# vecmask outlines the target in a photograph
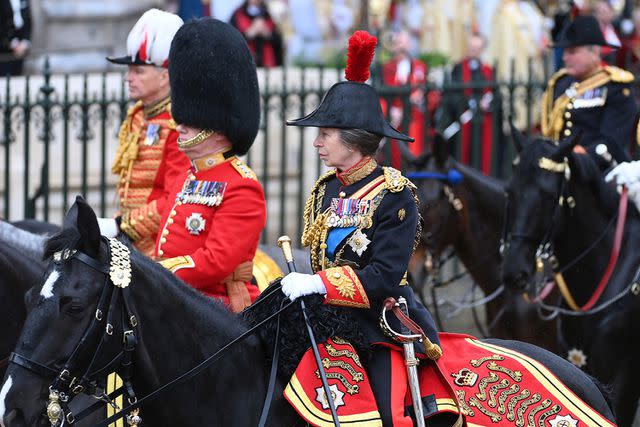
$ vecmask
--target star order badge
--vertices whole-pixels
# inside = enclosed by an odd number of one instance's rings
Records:
[[[584,367],[587,363],[587,357],[582,350],[576,348],[572,348],[568,353],[567,358],[570,362],[579,368],[580,368]]]
[[[349,240],[349,244],[352,249],[358,256],[362,256],[362,255],[366,250],[371,242],[368,238],[365,233],[364,233],[358,228],[353,234]]]
[[[198,213],[192,213],[186,220],[185,225],[190,234],[195,235],[199,235],[203,230],[204,232],[206,220],[202,218],[202,214]]]
[[[551,427],[576,427],[578,424],[578,420],[573,418],[569,415],[561,416],[562,415],[557,415],[554,419],[550,420],[549,421]]]
[[[337,408],[346,404],[343,399],[344,394],[345,393],[339,390],[336,384],[331,384],[329,388],[331,392],[335,407]],[[318,387],[320,388],[316,388],[316,394],[317,392],[316,400],[322,405],[323,409],[329,409],[329,404],[327,400],[325,391],[323,387]]]

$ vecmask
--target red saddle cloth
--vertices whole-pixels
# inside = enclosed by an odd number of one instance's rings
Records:
[[[465,424],[472,427],[482,426],[501,427],[613,427],[614,425],[581,400],[540,363],[518,352],[491,344],[484,343],[471,336],[459,334],[441,333],[440,338],[443,355],[436,363],[422,359],[419,372],[425,417],[429,417],[441,412],[462,413]],[[382,426],[378,409],[365,372],[353,347],[345,341],[334,339],[319,347],[341,425],[360,426]],[[333,426],[332,419],[312,353],[310,349],[304,356],[284,392],[286,398],[306,421],[315,426]],[[403,355],[400,351],[392,353],[392,398],[394,427],[409,427],[414,425],[405,408],[412,405]]]

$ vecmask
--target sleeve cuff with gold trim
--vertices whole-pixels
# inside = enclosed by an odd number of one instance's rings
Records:
[[[370,308],[369,300],[363,286],[355,272],[350,266],[343,267],[335,267],[317,272],[326,287],[327,293],[325,303],[338,306],[344,306],[356,308]]]
[[[122,217],[121,230],[131,238],[134,242],[146,237],[155,237],[160,227],[161,216],[158,211],[156,200],[139,208],[131,210]]]
[[[181,256],[170,258],[164,260],[158,261],[161,265],[173,273],[174,273],[181,269],[188,268],[195,268],[195,263],[191,257],[192,256],[186,255],[188,256]]]

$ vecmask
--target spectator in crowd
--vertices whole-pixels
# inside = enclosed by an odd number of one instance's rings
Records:
[[[494,138],[493,119],[493,107],[498,104],[494,99],[495,93],[490,86],[494,79],[494,73],[491,66],[482,62],[481,56],[487,42],[482,35],[476,33],[469,35],[467,43],[467,52],[465,58],[453,67],[450,79],[453,84],[465,84],[486,85],[486,87],[468,88],[457,90],[452,90],[444,94],[443,100],[438,119],[438,127],[447,139],[455,137],[459,142],[459,158],[462,163],[478,166],[485,175],[489,175],[491,171],[492,147]],[[480,144],[479,158],[473,158],[473,144]],[[480,135],[480,140],[473,141],[474,135]],[[494,131],[499,132],[499,127]]]
[[[234,12],[229,23],[239,30],[245,38],[256,63],[257,67],[270,67],[281,66],[283,61],[282,38],[263,0],[247,0]]]
[[[635,73],[639,72],[638,65],[638,61],[640,58],[640,8],[635,8],[632,14],[632,21],[633,31],[628,36],[621,39],[621,48],[617,51],[616,65],[622,68],[625,68]]]
[[[621,42],[612,23],[616,17],[616,13],[611,3],[606,0],[600,0],[595,4],[594,15],[598,22],[601,30],[605,39],[608,44],[614,47],[604,46],[603,45],[601,54],[603,61],[609,64],[614,64],[616,59],[616,52],[615,47],[620,47],[621,46]]]
[[[31,43],[31,18],[29,4],[29,0],[0,0],[0,76],[13,75],[22,75],[24,58],[30,49]]]
[[[425,114],[428,114],[428,105],[423,87],[427,80],[427,65],[423,62],[410,55],[411,37],[407,31],[398,31],[391,36],[393,58],[382,67],[382,74],[383,84],[390,86],[411,86],[408,99],[398,96],[389,100],[382,98],[383,110],[387,111],[392,126],[397,129],[408,129],[408,134],[416,141],[408,148],[403,141],[391,140],[385,145],[382,155],[386,162],[397,169],[402,169],[403,151],[406,147],[414,155],[420,155],[424,150],[425,128]],[[405,144],[402,148],[399,144]]]

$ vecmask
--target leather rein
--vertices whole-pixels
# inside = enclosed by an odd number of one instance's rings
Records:
[[[564,267],[560,268],[558,260],[553,251],[553,246],[551,242],[556,224],[558,224],[562,210],[565,205],[570,209],[575,208],[575,200],[569,193],[568,189],[571,173],[567,158],[561,163],[553,161],[547,158],[540,158],[539,167],[552,172],[564,174],[558,201],[555,207],[551,222],[536,252],[536,264],[538,269],[543,268],[543,260],[548,260],[553,273],[554,279],[543,288],[540,294],[530,299],[526,293],[524,298],[533,303],[542,303],[545,297],[552,291],[553,287],[557,285],[566,303],[574,311],[587,315],[593,310],[596,303],[602,295],[610,280],[619,256],[626,221],[628,202],[628,190],[624,187],[619,199],[617,220],[614,216],[602,232],[586,250],[579,254]],[[616,225],[613,244],[607,266],[593,293],[589,299],[583,306],[579,306],[575,301],[569,287],[564,279],[563,272],[573,266],[597,246],[607,233],[612,225],[615,219]],[[508,233],[509,211],[508,197],[505,203],[505,218],[502,241],[500,250],[503,254],[512,238],[534,241],[537,239],[527,233],[519,232]]]
[[[59,265],[74,260],[80,261],[98,272],[105,274],[105,281],[95,314],[80,340],[62,368],[51,366],[28,358],[15,352],[0,362],[13,363],[41,377],[53,379],[49,389],[49,402],[47,408],[47,415],[52,426],[72,425],[99,409],[106,403],[112,406],[116,413],[100,423],[97,427],[105,427],[125,417],[129,426],[137,426],[141,421],[139,410],[141,404],[156,397],[169,388],[192,378],[221,358],[226,350],[247,338],[266,323],[277,317],[279,330],[279,315],[295,303],[285,300],[279,309],[240,335],[190,370],[139,399],[135,394],[132,383],[132,373],[137,340],[136,331],[138,324],[137,317],[133,314],[129,286],[131,279],[131,269],[129,249],[115,238],[102,238],[108,243],[110,266],[106,265],[86,254],[76,250],[65,250],[54,254],[54,262]],[[122,350],[104,366],[98,369],[93,366],[104,345],[114,334],[114,322],[118,305],[120,306],[123,327]],[[259,426],[265,426],[275,386],[279,348],[276,341],[268,388],[262,410]],[[100,400],[84,409],[76,417],[69,408],[69,402],[81,392]],[[77,365],[78,359],[87,349],[89,342],[102,330],[100,340],[90,360],[89,366],[82,371]],[[94,378],[104,377],[115,370],[123,380],[123,386],[110,394],[106,395],[104,379],[100,380]],[[115,398],[126,393],[129,405],[120,409],[114,402]],[[266,291],[263,298],[252,305],[253,308],[281,289],[277,286]],[[74,375],[77,371],[83,372],[79,375]]]

